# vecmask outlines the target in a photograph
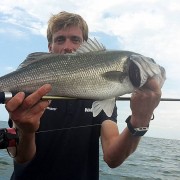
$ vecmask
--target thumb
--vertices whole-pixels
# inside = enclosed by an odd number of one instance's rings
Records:
[[[146,83],[145,83],[143,87],[151,90],[152,91],[159,93],[161,93],[161,89],[160,85],[158,81],[159,80],[154,77],[151,78],[150,77]]]

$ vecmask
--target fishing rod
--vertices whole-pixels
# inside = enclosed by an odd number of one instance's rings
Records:
[[[0,92],[0,104],[4,104],[5,102],[6,101],[10,99],[15,96],[16,93],[8,92]],[[54,96],[46,95],[42,97],[42,100],[62,100],[62,99],[66,100],[79,99],[77,98],[68,97]],[[180,99],[178,98],[161,98],[160,101],[180,101]],[[117,96],[116,101],[128,101],[132,98],[128,97],[118,97]],[[27,97],[30,94],[26,94]],[[87,100],[85,99],[80,99],[83,100]]]
[[[161,98],[160,101],[180,101],[180,99],[178,98]],[[117,97],[116,100],[119,101],[128,101],[132,98],[128,97]]]
[[[43,100],[47,100],[62,99],[66,99],[64,100],[68,99],[66,100],[71,99],[79,99],[77,98],[67,97],[53,96],[45,95],[47,96],[43,96],[42,98]],[[116,101],[130,101],[131,97],[116,97]],[[178,98],[161,98],[160,101],[180,101],[180,99]],[[80,99],[83,100],[88,100],[86,99]]]
[[[17,145],[19,141],[19,138],[18,133],[17,133],[15,128],[1,128],[0,131],[0,149],[5,149],[8,147],[16,147],[17,149]],[[101,124],[95,124],[91,125],[83,126],[71,127],[58,129],[54,129],[50,130],[35,132],[38,133],[44,133],[58,131],[73,129],[97,126],[101,126]],[[17,93],[5,92],[0,92],[0,104],[4,104],[6,100],[8,100],[12,98]],[[55,96],[51,96],[47,95],[42,97],[42,100],[47,100],[64,99],[68,100],[69,99],[76,99],[78,98],[65,97]],[[161,101],[180,101],[180,99],[176,98],[161,98]],[[128,101],[132,98],[128,97],[117,97],[116,100],[119,101]],[[30,94],[26,94],[27,97]]]
[[[9,100],[16,95],[16,93],[10,92],[0,92],[0,104],[5,104],[6,101]],[[73,99],[77,99],[79,98],[68,97],[56,96],[46,95],[44,96],[40,99],[45,100],[58,100],[65,99],[67,100],[70,99],[68,100]],[[25,93],[25,97],[26,97],[31,94],[29,93]]]

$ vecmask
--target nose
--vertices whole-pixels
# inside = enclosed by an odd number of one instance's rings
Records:
[[[63,46],[64,48],[63,47],[63,52],[64,54],[68,53],[72,53],[72,52],[74,49],[73,43],[69,40],[71,39],[66,39],[66,40]]]
[[[71,48],[67,48],[67,47],[63,49],[65,55],[67,53],[72,53],[73,49]]]

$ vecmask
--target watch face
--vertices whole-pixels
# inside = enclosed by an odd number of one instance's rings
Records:
[[[140,131],[138,132],[143,131],[148,131],[149,128],[147,127],[140,127],[138,128],[134,128],[135,131]]]
[[[149,128],[147,127],[141,127],[137,128],[134,128],[135,132],[136,131],[133,135],[136,136],[142,136],[147,132]]]

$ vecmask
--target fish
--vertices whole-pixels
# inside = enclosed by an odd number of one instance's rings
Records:
[[[131,93],[135,90],[133,89],[142,87],[150,77],[156,77],[162,87],[166,78],[166,73],[164,68],[156,63],[153,59],[134,52],[122,50],[107,50],[104,45],[99,42],[95,39],[88,39],[88,41],[83,42],[81,46],[74,52],[66,54],[62,54],[43,52],[35,52],[28,55],[26,59],[22,62],[16,70],[1,77],[0,78],[0,92],[11,92],[16,93],[22,91],[28,93],[32,93],[44,84],[51,84],[53,90],[47,94],[48,96],[63,97],[67,97],[79,99],[90,99],[94,100],[92,107],[93,117],[95,117],[103,110],[109,118],[112,114],[115,105],[116,97]]]

